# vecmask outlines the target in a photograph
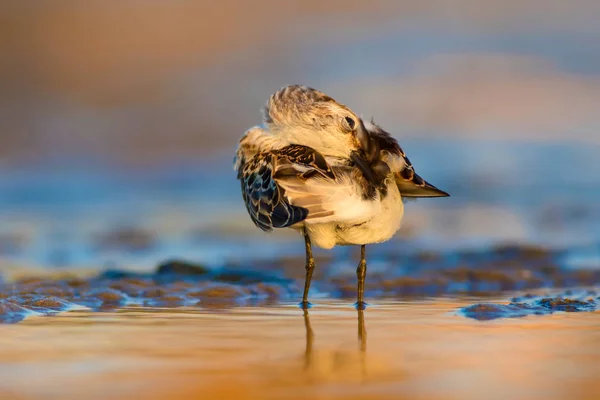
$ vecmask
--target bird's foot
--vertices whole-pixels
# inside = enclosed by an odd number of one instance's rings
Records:
[[[312,307],[312,303],[308,302],[310,301],[302,300],[298,305],[301,309],[306,310],[311,308]]]
[[[362,301],[357,301],[354,305],[355,309],[360,310],[365,310],[368,304],[366,302]]]

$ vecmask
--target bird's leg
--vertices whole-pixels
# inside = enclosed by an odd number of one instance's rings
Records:
[[[357,297],[357,302],[355,305],[357,309],[365,309],[366,305],[364,301],[364,285],[367,268],[366,260],[365,255],[365,251],[366,245],[362,244],[361,247],[361,259],[359,264],[357,268],[358,290]]]
[[[312,254],[312,250],[310,238],[305,227],[303,231],[305,241],[306,261],[306,273],[304,290],[303,295],[303,299],[300,305],[304,309],[308,309],[311,305],[308,301],[308,294],[310,286],[312,276],[315,266],[315,262]]]

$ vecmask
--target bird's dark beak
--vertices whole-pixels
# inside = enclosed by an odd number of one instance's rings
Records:
[[[413,171],[412,175],[409,179],[405,179],[401,174],[396,174],[396,183],[402,197],[418,198],[435,197],[448,197],[451,195],[436,187],[423,179]]]
[[[370,135],[363,123],[362,119],[359,119],[358,125],[356,129],[356,137],[358,141],[368,160],[374,160],[378,155],[379,151],[379,147],[376,141],[371,139]]]

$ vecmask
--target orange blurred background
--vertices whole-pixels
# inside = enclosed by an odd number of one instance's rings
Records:
[[[84,2],[19,0],[0,4],[0,166],[82,159],[110,165],[140,165],[197,159],[216,150],[231,155],[238,137],[247,128],[260,122],[259,111],[269,94],[285,84],[300,83],[321,89],[366,116],[372,116],[399,137],[575,141],[600,144],[600,50],[600,2],[593,0],[463,1],[234,1],[89,0]]]

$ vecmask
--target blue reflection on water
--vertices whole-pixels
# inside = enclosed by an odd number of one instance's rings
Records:
[[[230,153],[191,164],[125,172],[107,168],[57,167],[4,172],[0,177],[0,214],[2,218],[1,235],[25,235],[25,244],[20,251],[5,251],[2,258],[15,262],[40,265],[101,266],[109,261],[119,265],[154,266],[161,260],[175,257],[213,263],[251,258],[267,259],[282,256],[300,256],[303,250],[295,236],[271,237],[255,230],[245,212],[232,166]],[[425,200],[407,204],[405,213],[435,211],[438,216],[453,218],[458,225],[471,208],[490,207],[490,212],[507,211],[526,227],[526,241],[547,243],[559,247],[600,243],[600,165],[597,161],[598,147],[563,143],[519,143],[480,141],[422,140],[412,139],[401,143],[420,175],[453,195],[449,199]],[[405,241],[380,246],[400,249],[399,243],[409,247],[441,248],[475,243],[480,245],[494,242],[495,225],[481,227],[471,235],[468,230],[442,240],[435,235],[435,225],[427,229],[428,221],[423,221],[423,229]],[[147,251],[129,251],[125,249],[98,249],[94,242],[96,236],[112,230],[132,227],[150,232],[155,241]]]

